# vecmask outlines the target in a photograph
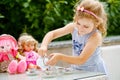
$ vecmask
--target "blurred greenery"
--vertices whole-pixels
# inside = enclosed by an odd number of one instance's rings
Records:
[[[66,24],[72,21],[74,12],[73,13],[73,8],[76,2],[80,0],[1,0],[0,3],[0,34],[4,34],[4,33],[13,35],[16,39],[18,38],[21,33],[26,32],[32,35],[40,42],[41,42],[44,36],[48,31],[58,28],[62,27]],[[100,0],[103,1],[105,6],[106,6],[106,10],[108,14],[108,34],[107,36],[115,35],[119,35],[120,33],[120,26],[119,28],[120,22],[120,14],[119,16],[120,8],[120,0]],[[69,35],[61,38],[55,39],[58,41],[63,40],[67,40],[71,39],[71,35]]]
[[[108,9],[108,20],[109,18],[108,25],[108,36],[113,35],[120,35],[120,19],[119,21],[120,17],[120,14],[119,16],[120,10],[120,0],[106,0],[107,5]]]

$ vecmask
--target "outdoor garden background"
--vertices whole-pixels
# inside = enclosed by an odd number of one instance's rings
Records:
[[[73,11],[75,3],[80,0],[0,0],[0,34],[4,34],[4,33],[13,35],[16,39],[17,39],[22,32],[26,32],[32,35],[40,42],[41,42],[44,36],[48,31],[58,28],[62,27],[66,24],[72,21],[73,19],[73,17],[74,11]],[[120,35],[120,0],[99,0],[102,1],[106,8],[105,7],[107,14],[108,12],[108,25],[107,36],[115,36]],[[71,35],[70,35],[59,38],[54,41],[62,41],[69,40],[71,39]]]
[[[44,36],[47,32],[52,30],[58,28],[62,27],[73,20],[74,10],[74,6],[77,1],[80,1],[78,0],[0,0],[0,35],[3,34],[9,34],[13,36],[17,39],[21,33],[26,32],[30,34],[37,40],[38,40],[40,44]],[[109,71],[110,80],[120,80],[120,71],[118,70],[120,67],[119,60],[120,62],[120,56],[119,52],[120,48],[120,0],[99,0],[104,4],[106,12],[107,12],[108,16],[108,17],[107,35],[103,42],[103,46],[102,55],[105,62]],[[71,35],[68,35],[61,38],[59,38],[55,40],[48,46],[48,54],[53,52],[57,52],[64,53],[68,55],[71,55],[72,52]],[[63,62],[59,62],[57,65],[65,67],[68,66],[66,67],[70,66],[68,64]]]

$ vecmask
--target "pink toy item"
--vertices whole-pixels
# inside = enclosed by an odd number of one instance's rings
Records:
[[[17,67],[17,62],[18,61],[14,60],[9,64],[8,71],[8,72],[12,74],[12,73],[16,73]]]
[[[15,39],[13,39],[15,38],[11,36],[6,34],[4,34],[0,36],[0,62],[4,61],[5,60],[10,60],[8,54],[13,55],[11,56],[15,57],[17,53],[17,43]]]
[[[23,60],[21,60],[18,64],[17,68],[17,72],[20,73],[22,73],[26,71],[27,65],[25,61]]]
[[[18,47],[16,39],[12,36],[7,34],[2,34],[4,35],[0,35],[0,72],[4,72],[8,71],[8,72],[13,74],[14,73],[20,73],[25,72],[26,68],[26,62],[24,61],[19,61],[19,64],[17,59],[16,61],[17,58],[16,57],[18,53],[17,50]]]
[[[9,64],[12,60],[14,60],[17,53],[17,42],[14,37],[10,36],[12,35],[2,34],[4,35],[0,35],[0,72],[6,72]]]
[[[31,64],[36,65],[36,62],[39,57],[39,56],[35,51],[31,51],[27,52],[28,51],[24,52],[26,57],[26,60],[28,68],[32,67],[29,65]]]
[[[27,65],[25,61],[24,60],[20,60],[18,63],[16,60],[12,60],[8,67],[8,72],[11,74],[20,73],[24,73],[26,71]]]

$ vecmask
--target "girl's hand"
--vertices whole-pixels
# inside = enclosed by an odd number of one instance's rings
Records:
[[[49,56],[50,58],[46,64],[49,65],[53,65],[51,66],[55,65],[56,65],[56,64],[61,58],[62,54],[58,53],[51,53]]]
[[[46,55],[45,54],[47,53],[47,47],[45,46],[41,46],[38,51],[38,52],[42,57]]]

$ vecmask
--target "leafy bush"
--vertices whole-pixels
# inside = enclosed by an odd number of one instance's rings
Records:
[[[120,10],[120,0],[106,0],[106,2],[108,6],[107,5],[108,9],[108,21],[109,19],[108,24],[108,36],[115,35],[120,35],[120,25],[119,27],[120,23],[120,19],[119,21],[120,17],[120,14],[119,16]]]
[[[40,42],[41,42],[45,34],[49,31],[57,28],[62,27],[66,24],[72,21],[73,17],[73,9],[74,5],[78,0],[1,0],[0,3],[0,34],[6,33],[12,35],[17,39],[22,32],[26,32],[32,35]],[[120,8],[120,4],[119,0],[100,0],[107,4],[104,5],[107,7],[106,10],[108,13],[108,19],[109,17],[108,26],[108,36],[113,35],[119,35],[120,33],[120,26],[119,28],[120,22],[120,14],[119,16]],[[71,36],[69,35],[64,37],[63,37],[59,39],[55,39],[58,40],[67,40],[71,38]]]

